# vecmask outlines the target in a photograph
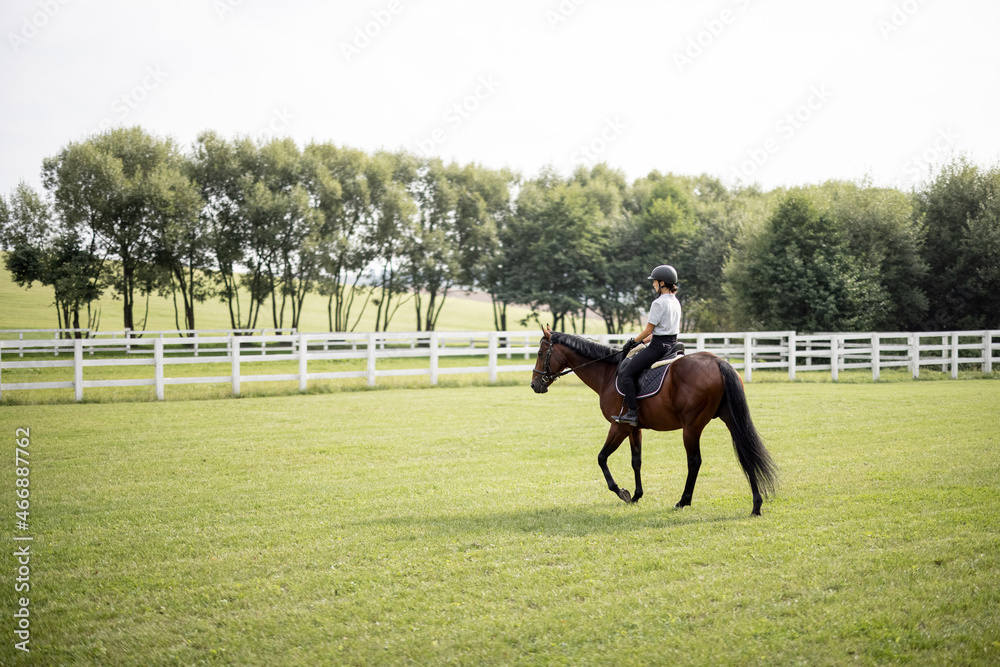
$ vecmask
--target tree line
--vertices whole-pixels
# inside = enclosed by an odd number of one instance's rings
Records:
[[[93,303],[108,289],[121,299],[124,328],[144,329],[141,301],[156,293],[174,299],[177,329],[195,329],[198,304],[214,298],[226,305],[232,328],[297,327],[307,298],[324,298],[330,331],[353,331],[368,308],[375,310],[375,331],[385,330],[399,313],[409,311],[417,331],[433,331],[450,289],[477,289],[491,296],[495,328],[508,329],[508,305],[527,305],[536,321],[544,310],[555,328],[584,333],[595,312],[609,332],[635,329],[652,296],[646,277],[653,266],[669,262],[679,271],[686,331],[755,330],[838,331],[1000,328],[1000,168],[985,169],[959,157],[913,191],[843,181],[766,191],[756,187],[727,188],[717,177],[651,173],[630,183],[621,172],[602,163],[564,176],[549,168],[529,179],[509,170],[419,157],[404,151],[366,152],[325,142],[300,147],[289,138],[262,142],[204,132],[189,149],[137,127],[110,130],[70,144],[42,163],[43,195],[23,182],[0,202],[0,246],[14,281],[27,288],[36,282],[53,287],[59,327],[98,328],[100,313]]]

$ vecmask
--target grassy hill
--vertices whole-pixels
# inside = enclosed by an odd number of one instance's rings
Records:
[[[36,284],[27,290],[13,283],[10,274],[0,261],[0,329],[43,329],[59,327],[52,288]],[[492,310],[490,302],[453,294],[447,298],[437,326],[439,331],[488,331],[494,329]],[[173,299],[152,294],[149,298],[145,329],[152,331],[176,329]],[[306,332],[324,332],[329,330],[327,312],[327,297],[312,292],[306,297],[300,330]],[[215,298],[195,306],[197,329],[230,329],[227,305]],[[93,307],[100,309],[99,331],[121,331],[123,319],[121,299],[115,299],[110,289]],[[400,307],[388,328],[392,331],[414,331],[416,319],[412,300]],[[519,322],[531,312],[528,308],[508,308],[508,330],[535,329],[535,325],[522,326]],[[369,304],[355,330],[361,332],[374,331],[376,306]],[[269,300],[263,308],[257,323],[259,328],[273,327]],[[134,315],[137,322],[142,322],[146,308],[146,299],[137,295]],[[602,333],[606,331],[600,319],[587,319],[588,333]],[[352,311],[352,320],[360,311],[360,298]],[[290,305],[285,312],[285,326],[291,321]],[[249,299],[241,299],[245,307]]]

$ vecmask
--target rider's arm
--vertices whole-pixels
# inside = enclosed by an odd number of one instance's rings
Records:
[[[651,323],[647,323],[642,333],[635,337],[636,342],[640,343],[645,342],[647,338],[651,336],[655,326]]]

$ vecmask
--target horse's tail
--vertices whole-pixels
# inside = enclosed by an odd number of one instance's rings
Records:
[[[731,433],[736,454],[743,470],[749,480],[755,479],[762,494],[766,496],[772,494],[777,490],[778,480],[777,467],[755,427],[751,418],[742,380],[733,367],[723,359],[718,359],[718,365],[724,380],[725,393],[720,411],[727,408],[731,417],[728,424]]]

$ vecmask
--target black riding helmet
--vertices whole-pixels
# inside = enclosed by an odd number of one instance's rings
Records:
[[[657,280],[672,285],[676,285],[678,281],[677,271],[672,266],[666,265],[660,265],[653,269],[650,276],[649,275],[648,280]]]

